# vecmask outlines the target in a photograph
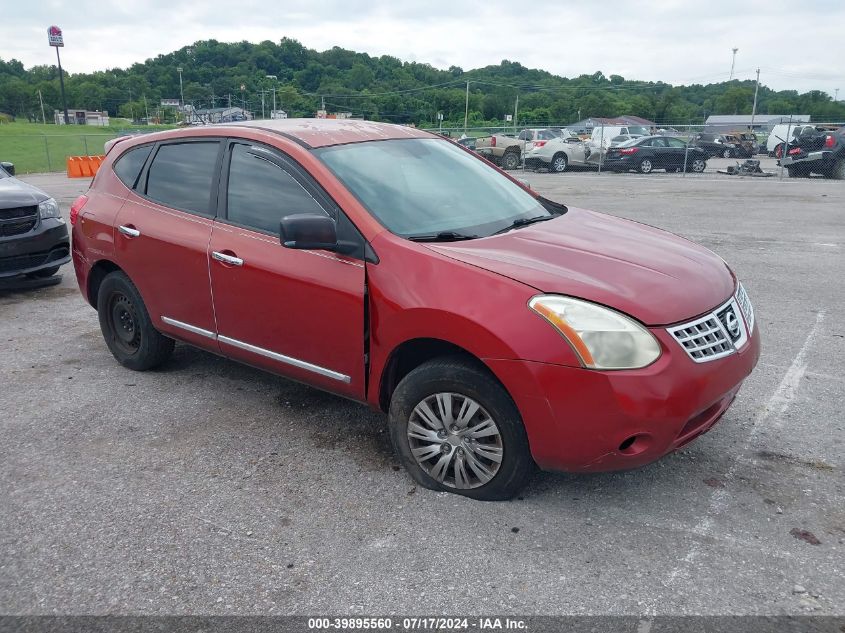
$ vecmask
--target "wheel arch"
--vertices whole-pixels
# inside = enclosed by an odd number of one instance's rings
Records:
[[[450,356],[464,358],[468,363],[483,369],[487,373],[508,393],[507,389],[495,374],[480,358],[465,348],[452,342],[440,338],[426,337],[419,337],[406,340],[395,346],[391,351],[382,369],[378,383],[378,404],[380,409],[385,412],[389,411],[391,397],[397,385],[406,375],[424,363],[437,358]]]
[[[96,309],[97,307],[97,298],[100,286],[104,278],[113,271],[123,271],[114,261],[103,259],[96,262],[89,272],[87,280],[86,297],[89,304]]]

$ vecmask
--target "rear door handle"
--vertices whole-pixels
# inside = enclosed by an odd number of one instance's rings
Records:
[[[141,235],[140,231],[130,226],[122,225],[118,227],[119,232],[129,237],[135,238]]]
[[[217,251],[212,251],[212,258],[225,264],[228,264],[234,266],[242,266],[244,262],[243,259]]]

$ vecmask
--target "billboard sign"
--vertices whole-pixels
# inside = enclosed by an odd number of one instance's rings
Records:
[[[62,30],[57,26],[54,25],[47,28],[48,35],[48,41],[50,46],[59,47],[64,47]]]

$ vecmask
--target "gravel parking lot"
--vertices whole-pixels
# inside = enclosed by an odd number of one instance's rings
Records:
[[[765,345],[760,364],[719,426],[692,444],[653,465],[632,472],[585,476],[540,473],[519,499],[506,503],[483,503],[415,487],[391,454],[383,416],[355,404],[182,345],[162,370],[136,374],[117,365],[101,340],[96,314],[79,295],[71,265],[59,285],[38,290],[0,291],[0,412],[0,613],[290,614],[489,613],[550,614],[844,614],[845,482],[843,478],[845,363],[845,182],[720,176],[714,169],[737,161],[719,159],[702,175],[618,175],[525,173],[533,188],[554,199],[666,228],[710,247],[729,261],[749,290]],[[60,199],[64,212],[88,183],[53,174],[23,177]]]

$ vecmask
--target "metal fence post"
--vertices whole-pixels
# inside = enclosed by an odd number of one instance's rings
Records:
[[[599,157],[598,173],[600,176],[602,168],[604,150],[603,146],[604,130],[604,124],[602,121],[601,125],[600,130]]]
[[[87,157],[89,154],[88,146],[87,141],[87,136],[83,135],[84,152]]]
[[[52,168],[50,156],[48,143],[47,136],[43,135],[45,150],[45,152],[47,160],[48,171],[52,171]]]

